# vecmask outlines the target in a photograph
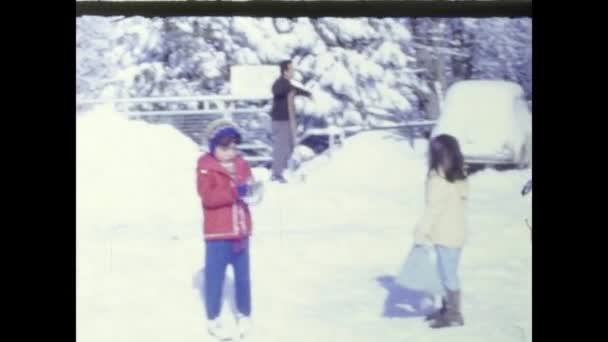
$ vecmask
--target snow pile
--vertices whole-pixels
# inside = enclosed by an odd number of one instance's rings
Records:
[[[145,227],[147,231],[170,228],[176,222],[194,222],[200,218],[199,202],[195,188],[195,166],[198,153],[198,147],[173,127],[166,125],[152,125],[139,121],[129,121],[108,108],[100,108],[77,118],[77,185],[78,221],[80,227]],[[162,233],[178,235],[182,233],[174,227]]]
[[[426,168],[425,154],[426,150],[426,141],[417,139],[414,150],[399,136],[384,132],[366,132],[347,138],[342,146],[321,155],[302,165],[299,172],[305,175],[305,183],[300,183],[295,176],[289,186],[267,183],[264,202],[254,208],[256,227],[257,232],[297,231],[301,232],[332,227],[336,229],[348,229],[350,224],[359,226],[368,224],[382,229],[389,228],[409,229],[414,225],[424,201],[419,196],[423,191]],[[402,215],[405,209],[413,211],[415,215]],[[299,210],[287,210],[287,206]]]
[[[200,204],[195,186],[195,164],[199,154],[197,146],[172,127],[127,120],[108,107],[101,107],[77,117],[77,267],[78,339],[90,341],[171,341],[177,331],[188,340],[200,340],[205,336],[200,329],[200,305],[197,293],[190,290],[194,270],[199,266],[202,253]]]
[[[347,139],[343,146],[337,150],[331,157],[331,162],[317,175],[311,173],[311,178],[330,184],[341,184],[365,187],[375,187],[394,186],[416,182],[424,172],[424,155],[421,148],[417,151],[412,149],[404,139],[398,136],[381,131],[358,134]],[[424,146],[423,140],[418,140],[415,146]],[[401,144],[396,142],[401,140]]]

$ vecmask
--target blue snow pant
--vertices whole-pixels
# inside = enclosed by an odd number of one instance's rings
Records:
[[[233,241],[227,240],[215,240],[213,241],[206,241],[205,278],[205,287],[204,287],[207,316],[210,320],[217,318],[220,314],[222,301],[222,294],[227,266],[231,264],[233,267],[235,279],[236,301],[238,311],[245,316],[249,316],[251,312],[251,298],[249,260],[249,242],[247,241],[244,249],[238,252],[233,249]]]

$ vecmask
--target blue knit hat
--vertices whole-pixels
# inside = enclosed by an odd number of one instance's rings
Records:
[[[235,124],[231,121],[223,119],[219,119],[210,123],[207,127],[207,136],[209,147],[209,152],[214,153],[215,149],[221,140],[227,137],[234,137],[236,144],[240,143],[241,139],[241,136]]]

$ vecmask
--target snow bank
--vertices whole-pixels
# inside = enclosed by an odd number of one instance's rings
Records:
[[[77,213],[79,227],[131,227],[128,229],[143,228],[148,234],[156,229],[164,229],[163,234],[180,234],[185,232],[176,231],[175,222],[196,222],[200,217],[199,202],[195,188],[195,168],[199,148],[189,139],[174,128],[167,125],[153,125],[138,121],[130,121],[106,107],[85,114],[77,118]]]

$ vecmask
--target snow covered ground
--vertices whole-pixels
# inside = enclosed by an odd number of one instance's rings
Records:
[[[344,146],[331,156],[321,156],[305,164],[306,182],[285,185],[267,184],[263,203],[253,208],[254,230],[251,247],[254,335],[250,341],[396,341],[459,341],[474,342],[531,341],[531,239],[523,220],[531,210],[530,203],[521,198],[520,189],[531,176],[531,170],[499,172],[490,170],[477,173],[471,177],[471,197],[469,210],[470,238],[464,251],[460,270],[463,289],[464,327],[433,331],[401,301],[392,280],[408,253],[412,240],[412,228],[422,211],[425,143],[418,140],[413,150],[408,143],[385,131],[360,134],[347,139]],[[172,127],[131,122],[103,111],[77,118],[77,340],[84,342],[212,341],[206,334],[204,307],[200,294],[204,247],[201,234],[201,214],[195,188],[194,169],[199,149]],[[221,317],[229,321],[231,305],[228,297]],[[255,168],[257,177],[268,178],[268,171]],[[225,286],[228,291],[233,289],[230,278]]]

